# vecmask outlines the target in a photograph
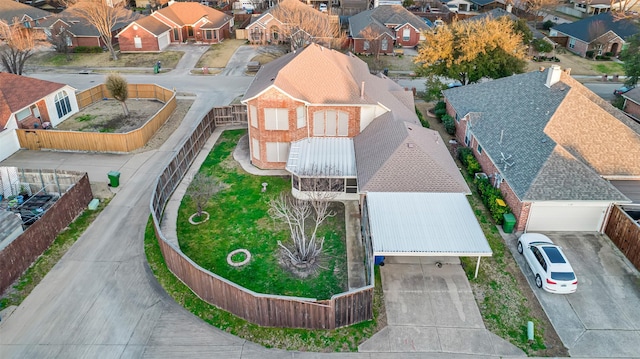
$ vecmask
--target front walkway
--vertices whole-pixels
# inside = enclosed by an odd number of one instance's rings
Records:
[[[468,280],[457,258],[417,257],[387,257],[381,271],[388,326],[358,347],[360,352],[385,352],[389,353],[408,352],[511,356],[525,357],[525,353],[513,345],[485,329],[483,321]],[[444,263],[439,267],[435,262]]]

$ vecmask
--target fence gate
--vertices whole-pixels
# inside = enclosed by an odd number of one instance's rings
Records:
[[[40,150],[41,148],[38,133],[39,130],[26,130],[24,131],[16,131],[21,148],[25,148],[31,150]]]
[[[247,111],[246,106],[241,104],[232,104],[234,105],[219,107],[215,107],[209,112],[213,117],[216,126],[224,125],[241,124],[248,124]]]

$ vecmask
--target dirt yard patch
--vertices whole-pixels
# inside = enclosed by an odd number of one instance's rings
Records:
[[[596,61],[580,57],[571,53],[555,54],[555,56],[560,59],[560,62],[539,62],[529,61],[527,71],[535,71],[542,67],[548,68],[552,65],[559,65],[564,69],[571,68],[571,74],[574,75],[595,75],[594,76],[606,74],[612,75],[616,73],[619,74],[625,74],[620,64],[613,61]]]
[[[59,66],[99,68],[104,67],[136,67],[151,68],[155,65],[157,61],[161,61],[162,68],[174,68],[185,53],[181,51],[164,51],[160,53],[135,53],[119,54],[118,60],[114,61],[108,52],[104,52],[95,54],[78,54],[74,53],[67,55],[58,53],[53,51],[45,51],[34,54],[26,63],[30,66]]]
[[[201,57],[197,63],[196,68],[208,67],[213,68],[224,68],[234,53],[240,46],[245,44],[246,40],[232,39],[227,39],[221,43],[212,45],[210,47]]]
[[[125,117],[121,103],[116,100],[110,99],[97,102],[85,108],[78,113],[64,121],[55,128],[59,130],[93,132],[122,133],[131,131],[140,127],[150,119],[165,104],[156,100],[138,100],[132,99],[125,101],[129,110],[129,116]]]
[[[176,108],[172,114],[165,123],[143,147],[130,152],[132,153],[139,153],[160,148],[179,126],[189,110],[194,101],[191,99],[178,99]]]

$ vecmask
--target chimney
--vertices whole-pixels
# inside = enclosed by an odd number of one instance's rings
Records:
[[[565,74],[570,75],[571,73],[571,68],[565,68],[564,70]]]
[[[509,13],[513,12],[512,11],[512,7],[514,7],[510,4],[509,3],[506,7],[506,11]]]
[[[362,80],[361,87],[360,98],[363,99],[364,97],[365,82],[363,81]]]
[[[552,65],[549,69],[547,73],[547,77],[546,81],[545,86],[549,87],[549,88],[555,84],[560,80],[560,76],[562,71],[559,65]]]

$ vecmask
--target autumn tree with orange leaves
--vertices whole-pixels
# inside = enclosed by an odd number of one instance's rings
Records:
[[[32,29],[26,28],[18,18],[14,18],[13,22],[10,24],[0,19],[0,38],[5,43],[0,43],[0,61],[6,70],[10,73],[21,75],[23,71],[25,63],[33,54],[38,41],[46,39],[43,33]]]
[[[441,76],[460,81],[464,85],[475,82],[484,77],[491,78],[499,78],[524,72],[526,65],[525,59],[526,53],[526,47],[523,43],[522,36],[514,28],[513,21],[506,17],[495,19],[489,18],[477,21],[459,21],[423,32],[425,41],[414,61],[419,65],[421,73],[426,76]]]

